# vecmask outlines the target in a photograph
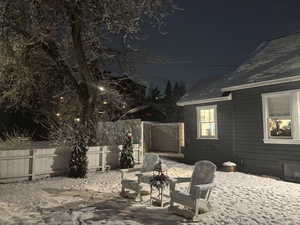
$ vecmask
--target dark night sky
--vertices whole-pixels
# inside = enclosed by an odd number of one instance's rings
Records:
[[[155,55],[157,55],[168,58],[169,63],[163,65],[155,64],[149,64],[145,66],[145,78],[148,82],[163,85],[169,79],[174,81],[179,80],[185,81],[189,86],[202,77],[213,75],[221,75],[229,72],[235,69],[234,65],[239,65],[257,46],[260,42],[291,33],[300,32],[300,0],[191,0],[178,0],[177,3],[185,11],[179,11],[169,18],[167,27],[164,29],[169,33],[166,35],[162,35],[157,32],[152,32],[147,40],[143,44]]]

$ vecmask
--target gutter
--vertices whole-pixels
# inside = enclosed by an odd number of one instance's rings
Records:
[[[221,89],[222,92],[227,92],[239,90],[258,87],[264,86],[273,85],[279,84],[292,82],[299,81],[300,81],[300,77],[298,74],[297,76],[293,76],[284,78],[276,79],[265,81],[258,82],[246,84],[233,86],[227,87]]]
[[[231,93],[227,96],[215,98],[213,98],[198,100],[193,100],[189,101],[177,102],[177,104],[175,105],[180,106],[192,105],[201,104],[215,102],[224,101],[228,101],[232,100],[232,96]]]

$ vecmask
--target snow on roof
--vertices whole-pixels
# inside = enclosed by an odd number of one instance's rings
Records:
[[[220,77],[207,78],[198,82],[186,95],[181,98],[179,102],[183,102],[193,100],[199,100],[209,98],[214,98],[222,96],[221,88],[258,82],[283,78],[300,75],[300,33],[291,35],[263,42],[258,47],[234,72],[228,75],[218,76]]]
[[[220,75],[222,76],[212,76],[199,80],[185,95],[180,99],[178,103],[189,101],[196,100],[211,98],[223,96],[222,95],[221,87],[222,89],[224,82],[224,76]]]

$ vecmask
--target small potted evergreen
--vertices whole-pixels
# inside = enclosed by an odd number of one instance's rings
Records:
[[[127,134],[124,141],[123,147],[121,152],[120,161],[120,168],[123,169],[133,168],[135,164],[133,154],[132,136],[132,134],[131,133],[127,133]]]

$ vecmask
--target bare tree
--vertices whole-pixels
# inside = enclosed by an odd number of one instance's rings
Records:
[[[67,84],[69,89],[73,90],[79,101],[78,108],[81,123],[85,124],[94,112],[99,93],[104,90],[111,91],[106,82],[96,73],[109,65],[118,66],[120,72],[129,75],[133,74],[133,68],[130,64],[137,51],[133,46],[136,40],[141,37],[143,25],[148,22],[159,29],[163,26],[166,17],[176,9],[172,0],[47,0],[2,0],[0,4],[0,30],[2,46],[6,54],[14,58],[18,55],[18,59],[14,63],[15,71],[21,72],[24,68],[16,69],[18,65],[23,65],[25,61],[37,51],[47,59],[48,65],[54,66],[57,80],[63,82],[65,88]],[[16,102],[20,100],[20,96],[5,92]],[[22,72],[24,79],[28,79],[28,74]],[[16,86],[18,81],[11,84]]]
[[[122,108],[122,97],[118,95],[117,87],[109,84],[109,80],[101,73],[107,68],[117,68],[122,75],[131,75],[135,72],[133,64],[138,54],[135,44],[142,34],[143,27],[148,23],[160,29],[164,24],[166,17],[176,9],[173,0],[0,0],[0,43],[2,48],[1,59],[0,89],[2,89],[2,99],[16,106],[28,107],[32,109],[44,109],[43,115],[48,112],[52,114],[57,110],[55,123],[51,123],[53,128],[60,137],[73,139],[74,147],[70,164],[70,169],[74,176],[86,176],[86,137],[90,136],[89,132],[93,133],[95,121],[90,121],[98,117],[97,107],[105,104],[107,98],[113,99],[114,106]],[[56,101],[52,101],[53,96]]]

